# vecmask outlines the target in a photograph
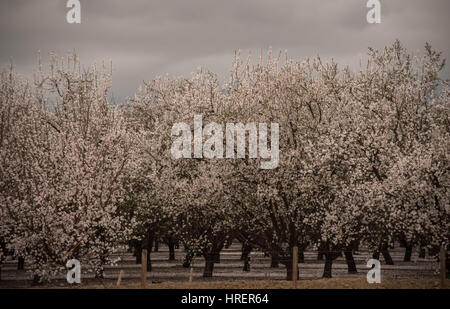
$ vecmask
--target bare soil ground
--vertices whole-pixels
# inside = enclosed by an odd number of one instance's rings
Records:
[[[256,251],[251,253],[251,272],[244,272],[241,258],[241,247],[240,243],[235,243],[230,247],[221,251],[221,262],[214,265],[214,274],[212,278],[203,278],[204,259],[200,258],[194,263],[193,284],[188,284],[190,269],[182,267],[185,254],[181,248],[176,250],[176,261],[168,261],[169,252],[165,245],[160,246],[159,251],[151,253],[152,265],[152,271],[147,273],[148,289],[293,289],[292,282],[285,281],[287,271],[283,265],[277,268],[270,267],[271,263],[270,257],[266,257],[262,252]],[[439,265],[434,257],[419,258],[417,249],[413,254],[412,261],[403,263],[405,249],[398,246],[390,251],[396,265],[387,265],[381,260],[382,267],[381,272],[382,284],[368,284],[366,280],[367,268],[366,264],[368,259],[372,257],[372,253],[362,248],[354,257],[358,272],[354,274],[349,274],[347,265],[343,256],[333,261],[333,279],[322,279],[324,260],[317,260],[317,252],[311,250],[305,252],[305,263],[299,263],[300,279],[297,285],[297,289],[434,289],[440,287],[438,269]],[[17,270],[17,260],[11,258],[2,265],[2,277],[0,281],[0,289],[23,288],[82,288],[96,288],[100,289],[109,288],[117,288],[116,283],[123,269],[120,288],[140,288],[141,265],[136,263],[136,258],[124,249],[114,257],[121,257],[121,262],[114,266],[105,266],[104,279],[96,279],[86,266],[82,268],[82,283],[78,287],[68,285],[64,272],[52,279],[51,283],[34,286],[25,262],[25,270]]]
[[[379,284],[368,284],[365,278],[334,278],[330,279],[306,280],[301,280],[297,282],[297,289],[440,289],[440,284],[439,280],[427,279],[390,279],[384,280]],[[260,281],[224,281],[202,282],[168,282],[147,284],[147,289],[293,289],[293,282],[281,280],[262,280]],[[141,289],[140,284],[126,284],[118,287],[114,284],[108,284],[104,285],[88,285],[77,288],[99,289]],[[65,288],[60,286],[43,286],[40,288]],[[446,290],[450,288],[449,280],[447,280]],[[77,287],[66,287],[69,288],[75,288]]]

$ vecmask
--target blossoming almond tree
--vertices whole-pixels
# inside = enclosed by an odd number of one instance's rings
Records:
[[[220,173],[224,160],[194,159],[174,158],[171,152],[173,142],[176,137],[172,135],[172,127],[177,123],[191,124],[190,131],[193,127],[192,122],[195,115],[201,115],[205,123],[215,121],[219,123],[226,119],[223,115],[223,95],[215,76],[207,71],[201,70],[188,79],[156,78],[139,91],[131,103],[131,121],[135,122],[143,133],[142,151],[143,157],[140,173],[140,182],[151,183],[152,190],[143,190],[139,193],[144,196],[137,205],[137,213],[142,214],[138,221],[153,230],[157,229],[161,233],[170,233],[171,237],[175,236],[188,250],[203,254],[205,258],[205,277],[212,276],[213,267],[233,224],[230,218],[225,195],[221,189]],[[163,231],[161,227],[170,224],[170,228]]]
[[[8,244],[15,253],[25,257],[37,281],[47,280],[63,270],[68,259],[77,257],[85,268],[92,264],[97,276],[102,276],[102,270],[112,252],[116,249],[120,241],[128,238],[129,225],[119,214],[118,203],[122,200],[124,193],[123,182],[132,165],[133,141],[120,111],[111,106],[107,97],[110,86],[110,76],[104,71],[100,71],[94,66],[88,71],[83,72],[76,56],[70,56],[65,65],[63,59],[52,58],[49,73],[37,72],[34,86],[24,82],[12,72],[2,77],[2,94],[1,103],[2,113],[1,176],[0,195],[2,210],[6,216],[7,224],[12,232],[8,237]]]
[[[281,131],[280,136],[280,162],[277,170],[260,171],[251,159],[235,163],[235,168],[229,180],[229,192],[234,194],[234,202],[239,211],[241,226],[245,226],[245,233],[241,233],[253,246],[261,249],[273,256],[279,257],[281,263],[286,266],[288,280],[292,280],[292,248],[297,245],[304,249],[314,238],[311,232],[312,217],[318,213],[319,199],[326,199],[325,186],[319,186],[327,183],[316,174],[322,161],[316,160],[317,142],[321,134],[319,127],[325,119],[327,101],[322,78],[315,77],[317,63],[306,62],[295,63],[287,59],[283,66],[279,66],[279,60],[275,59],[269,54],[267,64],[260,63],[253,67],[246,65],[242,68],[239,59],[235,64],[230,85],[230,101],[242,109],[238,114],[242,118],[247,116],[247,121],[279,123]],[[253,231],[253,236],[248,232]]]
[[[411,57],[398,41],[381,52],[372,50],[366,69],[355,76],[350,94],[353,98],[348,106],[351,110],[346,119],[353,119],[347,130],[353,142],[348,144],[349,155],[358,154],[352,158],[361,167],[353,171],[357,189],[365,214],[366,240],[376,250],[392,241],[395,236],[405,240],[407,244],[427,244],[431,246],[432,242],[420,242],[420,238],[435,238],[447,243],[446,232],[448,228],[448,213],[445,214],[446,197],[448,193],[448,186],[443,179],[448,178],[448,153],[441,148],[447,146],[448,134],[448,110],[449,106],[448,85],[445,81],[440,80],[438,75],[444,64],[440,59],[440,55],[427,46],[423,57]],[[429,193],[437,199],[426,198]],[[424,222],[428,222],[429,228],[425,228]],[[431,225],[435,231],[431,233]]]

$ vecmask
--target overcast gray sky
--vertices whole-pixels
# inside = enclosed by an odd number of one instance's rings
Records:
[[[368,46],[380,48],[390,44],[397,38],[413,52],[421,52],[426,41],[443,53],[444,58],[449,58],[450,0],[381,0],[381,24],[367,24],[367,0],[127,0],[80,0],[82,9],[81,24],[68,24],[66,20],[66,0],[0,0],[0,66],[5,67],[12,59],[17,71],[29,77],[36,62],[36,51],[41,50],[44,60],[48,60],[48,53],[55,52],[62,55],[75,49],[86,66],[95,60],[112,60],[114,64],[113,90],[116,97],[122,99],[133,94],[143,80],[149,80],[158,75],[166,74],[187,76],[200,66],[209,68],[223,77],[227,74],[233,59],[235,50],[241,50],[244,56],[250,51],[256,56],[272,47],[274,52],[287,50],[292,58],[301,59],[319,54],[324,58],[333,57],[341,64],[357,65],[359,57],[366,54]],[[448,66],[444,74],[448,76],[450,71]]]

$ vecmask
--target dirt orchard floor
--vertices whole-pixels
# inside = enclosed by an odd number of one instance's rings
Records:
[[[440,281],[432,279],[390,279],[384,280],[379,284],[368,284],[365,278],[334,278],[330,279],[308,280],[299,280],[297,283],[297,289],[440,289]],[[147,289],[293,289],[293,282],[280,280],[265,280],[263,281],[225,281],[203,282],[167,282],[147,284]],[[141,284],[124,284],[118,287],[114,284],[106,284],[104,285],[91,285],[75,287],[69,287],[41,286],[41,288],[63,288],[112,289],[141,289]],[[450,289],[450,280],[447,280],[446,289]]]

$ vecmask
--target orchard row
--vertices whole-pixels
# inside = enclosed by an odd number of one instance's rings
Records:
[[[2,72],[0,83],[0,237],[2,244],[1,260],[7,251],[26,260],[37,281],[47,280],[57,273],[64,272],[68,258],[76,258],[84,265],[92,265],[100,277],[114,251],[130,241],[142,246],[156,238],[186,247],[188,255],[200,254],[206,259],[204,276],[212,276],[215,259],[227,241],[237,237],[246,247],[262,250],[286,266],[288,278],[292,278],[292,248],[318,248],[326,259],[324,277],[331,276],[332,261],[343,252],[349,253],[358,242],[377,252],[385,252],[394,240],[400,240],[408,248],[415,246],[432,250],[449,244],[449,161],[450,137],[448,81],[439,78],[444,64],[439,54],[426,44],[423,55],[411,55],[398,41],[381,51],[369,49],[368,61],[357,70],[342,68],[332,61],[324,62],[319,57],[299,62],[269,54],[258,61],[235,59],[228,80],[222,84],[211,71],[200,70],[188,78],[159,77],[141,86],[134,97],[119,105],[110,103],[111,73],[103,66],[84,70],[75,54],[64,58],[53,57],[47,70],[40,67],[30,83],[11,70]],[[183,122],[192,128],[195,115],[201,115],[204,123],[279,123],[279,163],[275,169],[261,169],[261,159],[246,153],[244,158],[215,159],[182,157],[174,158],[171,154],[173,125]]]

